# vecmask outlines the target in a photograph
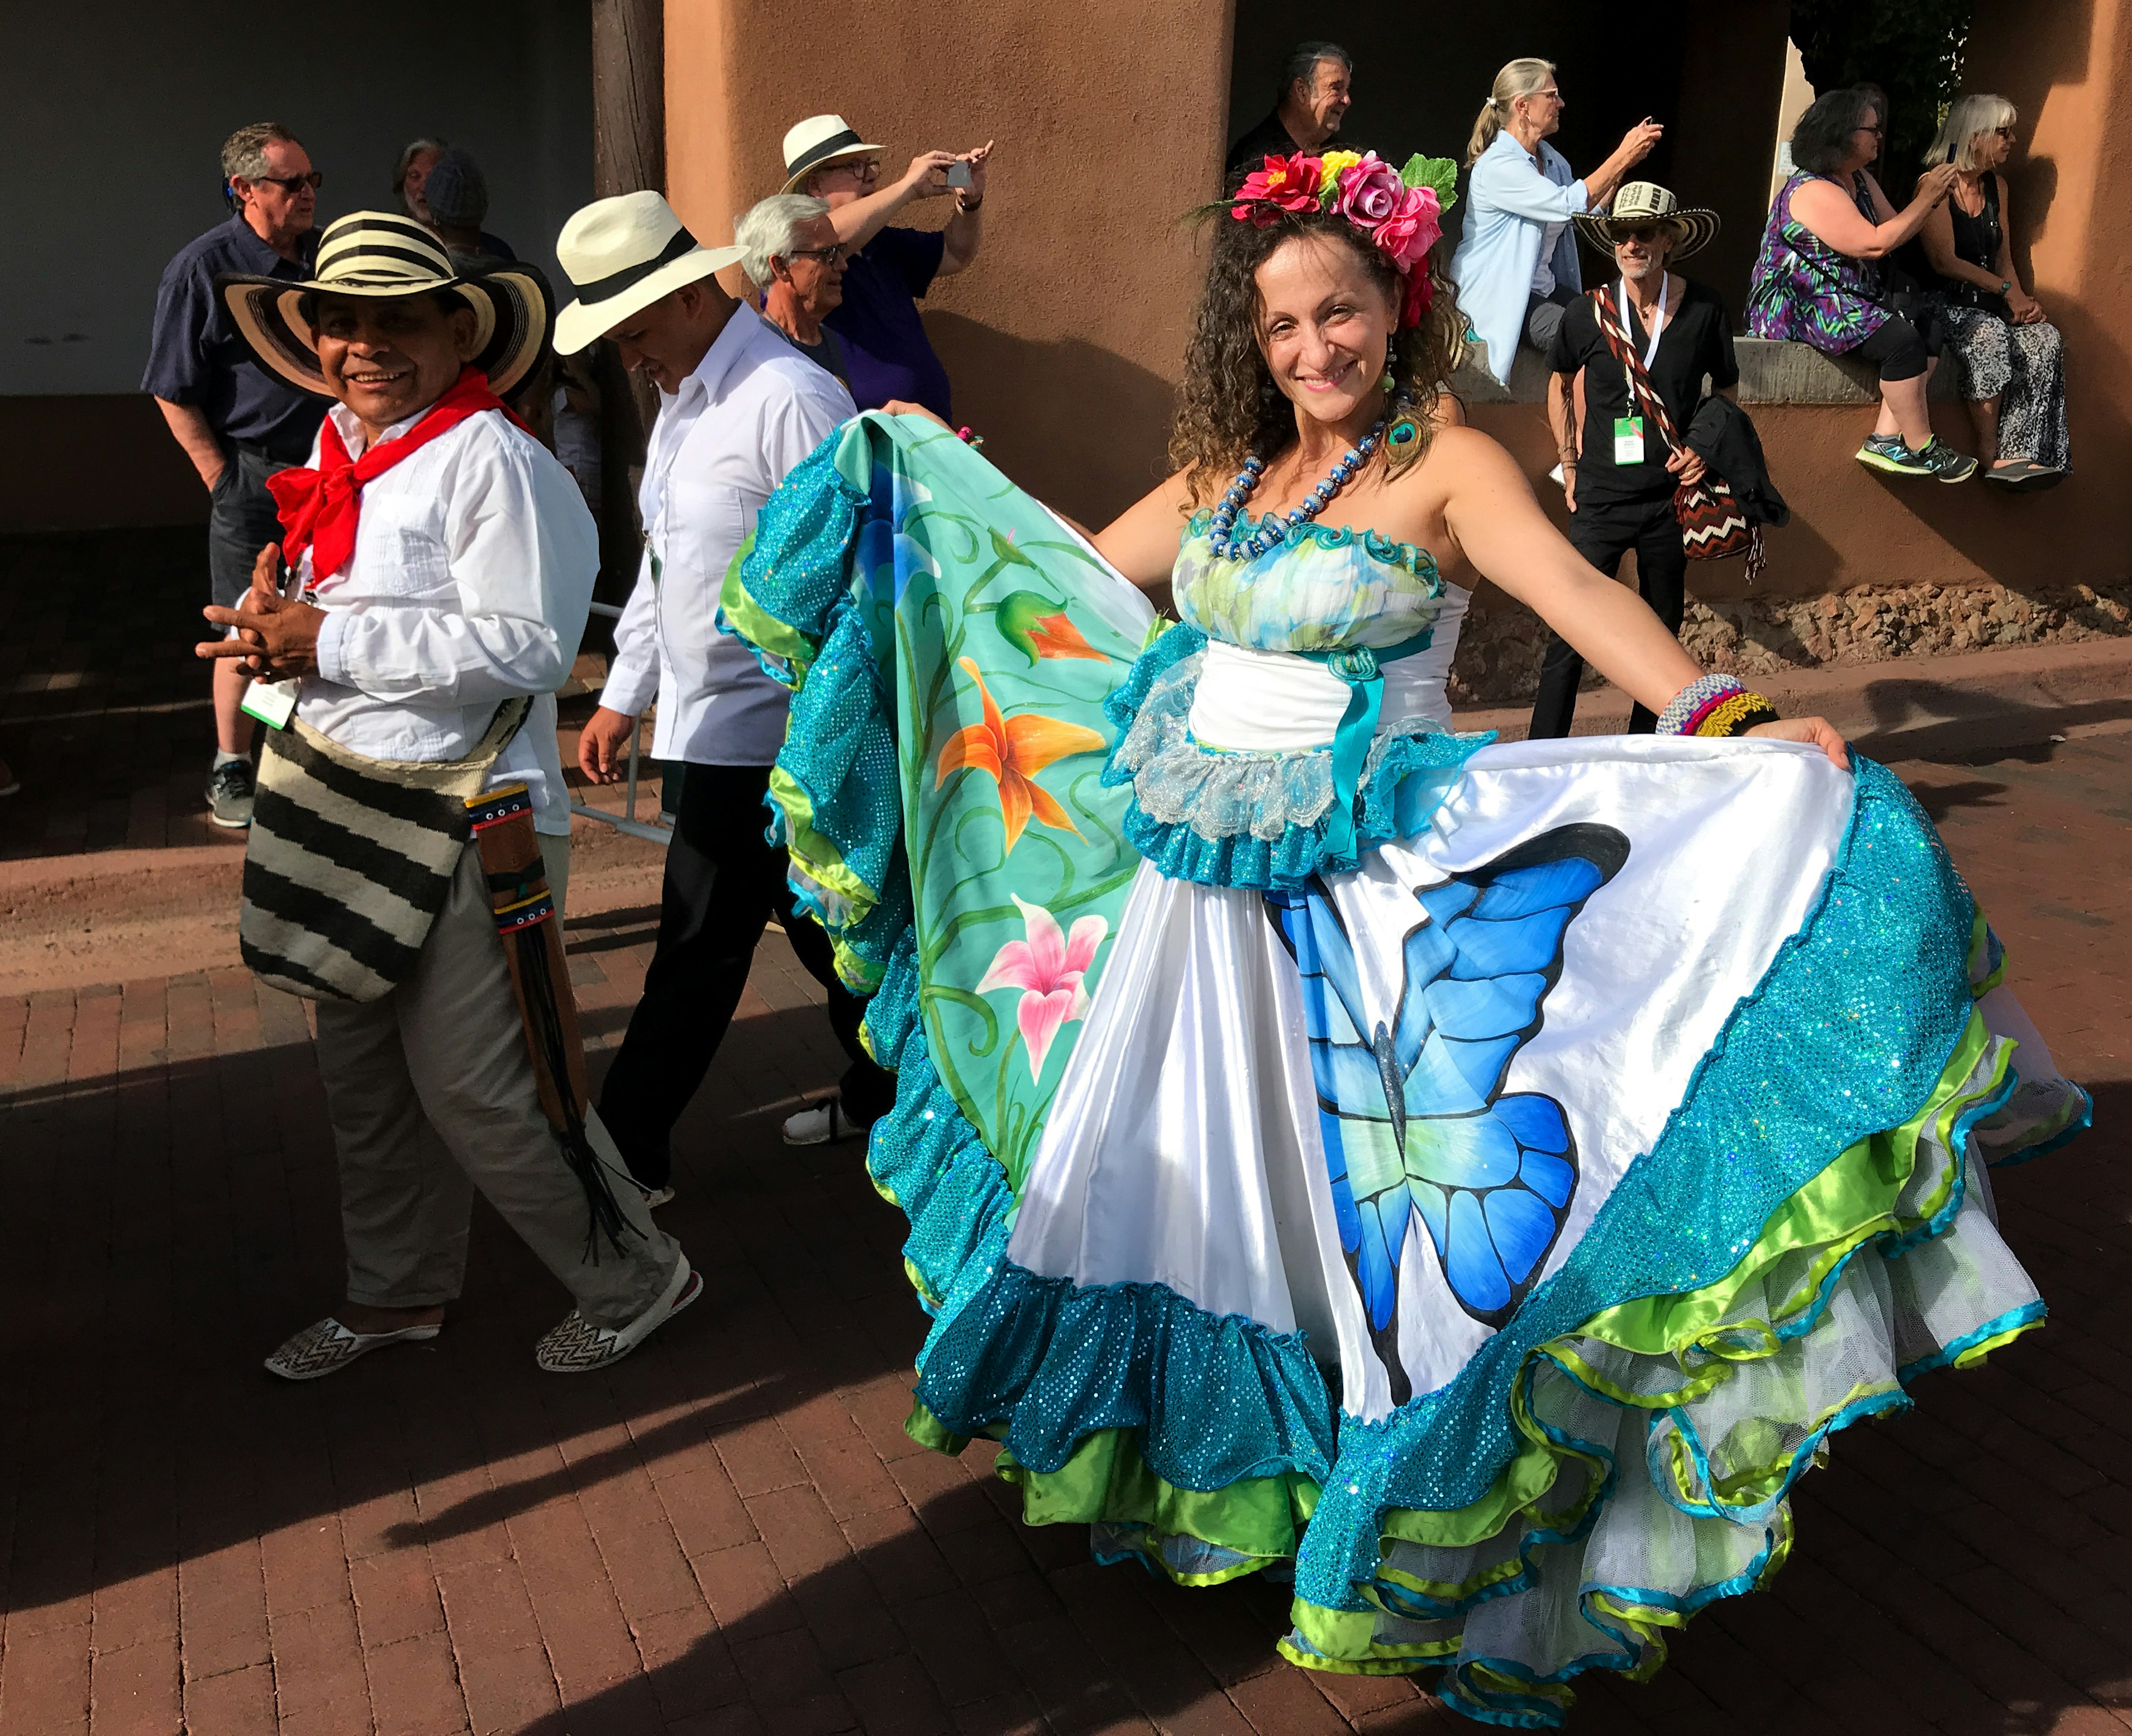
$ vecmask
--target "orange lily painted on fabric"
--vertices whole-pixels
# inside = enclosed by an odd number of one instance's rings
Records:
[[[1109,661],[1108,655],[1092,647],[1066,613],[1066,605],[1029,591],[1016,591],[1002,598],[996,607],[994,619],[1001,637],[1023,652],[1033,669],[1040,659],[1080,659]]]
[[[1104,751],[1108,745],[1095,730],[1030,712],[1005,718],[972,659],[963,657],[958,662],[976,683],[983,705],[984,722],[960,729],[944,745],[936,766],[936,791],[953,771],[966,769],[983,771],[996,781],[1006,835],[1005,850],[1011,852],[1032,816],[1042,824],[1081,835],[1061,803],[1034,780],[1036,774],[1058,759],[1076,754]]]

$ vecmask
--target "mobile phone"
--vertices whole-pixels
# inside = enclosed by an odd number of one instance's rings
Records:
[[[968,162],[958,161],[947,169],[945,185],[949,189],[969,189],[972,185],[971,165]]]

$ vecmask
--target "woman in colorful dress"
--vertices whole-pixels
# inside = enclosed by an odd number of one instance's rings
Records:
[[[726,585],[725,618],[797,692],[772,791],[800,890],[828,925],[899,1097],[871,1139],[869,1173],[911,1219],[905,1264],[934,1319],[909,1431],[944,1451],[990,1435],[1030,1522],[1088,1523],[1096,1552],[1203,1585],[1262,1571],[1294,1580],[1288,1658],[1315,1670],[1441,1672],[1442,1698],[1483,1722],[1558,1724],[1582,1670],[1649,1671],[1695,1609],[1764,1583],[1792,1547],[1788,1489],[1844,1424],[1899,1407],[1921,1372],[1976,1358],[2038,1321],[2041,1300],[1995,1232],[1982,1162],[2071,1132],[2086,1099],[2046,1070],[2018,1110],[1996,944],[1907,792],[1816,719],[1784,720],[1729,678],[1704,676],[1641,602],[1577,559],[1500,447],[1429,415],[1459,319],[1428,271],[1440,208],[1432,165],[1332,155],[1271,161],[1217,219],[1166,484],[1088,541],[944,430],[910,418],[861,417],[792,474]],[[1662,718],[1657,736],[1505,744],[1451,733],[1444,686],[1472,584],[1492,577]],[[1139,589],[1169,586],[1182,622],[1162,631]]]
[[[1880,156],[1885,122],[1870,94],[1853,87],[1822,95],[1802,114],[1789,142],[1795,170],[1774,199],[1750,285],[1746,325],[1755,337],[1803,342],[1821,351],[1875,365],[1882,402],[1875,428],[1856,455],[1859,463],[1886,473],[1960,483],[1975,472],[1976,462],[1933,434],[1926,392],[1941,347],[1937,324],[1918,324],[1891,306],[1885,261],[1918,234],[1934,208],[1947,198],[1957,171],[1944,162],[1927,170],[1910,204],[1898,213],[1866,166]]]

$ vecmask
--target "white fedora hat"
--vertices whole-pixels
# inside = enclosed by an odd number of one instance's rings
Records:
[[[811,117],[796,124],[785,133],[781,148],[788,179],[781,191],[793,193],[809,174],[829,163],[857,156],[881,155],[883,146],[862,141],[857,132],[850,127],[841,115],[833,113]]]
[[[737,247],[705,248],[689,233],[661,194],[646,190],[599,199],[578,211],[566,222],[556,242],[557,260],[579,293],[555,319],[555,348],[562,355],[580,352],[631,315],[676,289],[705,277],[742,259],[743,250]]]
[[[262,364],[286,381],[312,394],[332,396],[319,367],[314,333],[303,313],[305,295],[322,293],[372,299],[398,299],[448,290],[470,306],[477,318],[474,362],[498,396],[507,396],[540,361],[551,325],[552,298],[545,279],[530,266],[503,264],[471,278],[460,275],[435,234],[401,213],[367,211],[349,213],[328,226],[321,236],[314,276],[304,282],[243,274],[218,276],[217,286],[240,334]]]

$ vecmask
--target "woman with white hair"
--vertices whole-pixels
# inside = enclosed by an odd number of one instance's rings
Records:
[[[1544,354],[1550,348],[1566,307],[1582,292],[1581,276],[1570,223],[1574,217],[1604,209],[1617,185],[1659,142],[1664,127],[1648,117],[1634,127],[1597,171],[1578,180],[1563,155],[1544,141],[1558,130],[1565,105],[1552,61],[1523,57],[1503,66],[1476,121],[1465,158],[1471,171],[1462,237],[1450,267],[1461,307],[1487,347],[1489,367],[1505,384],[1520,335]]]
[[[2014,261],[2009,201],[1997,171],[2012,155],[2016,137],[2017,109],[2002,96],[1975,94],[1953,103],[1928,155],[1928,162],[1952,164],[1957,172],[1949,199],[1933,209],[1919,233],[1924,254],[1938,276],[1941,318],[1978,431],[1980,454],[1992,456],[1983,479],[2014,492],[2054,487],[2070,468],[2062,333],[2019,281]]]

